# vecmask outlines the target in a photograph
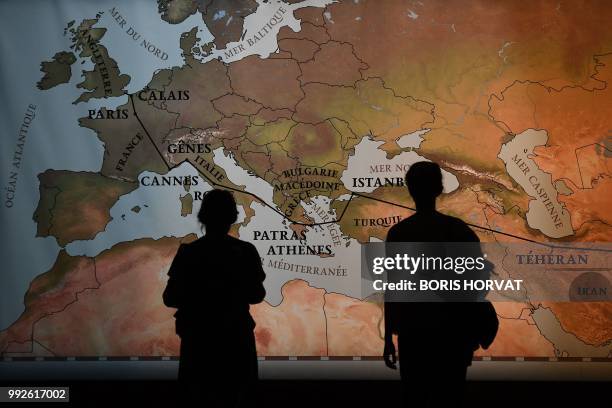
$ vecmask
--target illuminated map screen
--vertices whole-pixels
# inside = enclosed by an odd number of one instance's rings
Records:
[[[79,2],[37,1],[0,3],[2,26],[0,179],[2,183],[0,305],[0,352],[2,357],[177,356],[180,350],[172,313],[161,301],[169,266],[179,245],[203,235],[196,216],[204,192],[218,187],[234,191],[240,215],[230,234],[257,245],[267,277],[265,302],[251,307],[260,356],[381,356],[383,348],[383,314],[380,300],[360,297],[360,246],[385,239],[389,226],[412,214],[414,205],[404,184],[405,171],[415,162],[429,160],[442,165],[444,190],[438,201],[440,211],[466,220],[484,242],[609,242],[612,236],[610,159],[612,152],[612,8],[593,2],[521,1],[328,1],[183,0]],[[496,302],[501,331],[490,349],[477,351],[476,358],[564,359],[587,358],[609,361],[612,350],[612,307],[611,303],[531,301],[527,295],[521,302]]]

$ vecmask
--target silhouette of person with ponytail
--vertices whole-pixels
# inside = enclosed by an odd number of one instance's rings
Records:
[[[166,306],[178,309],[175,315],[177,333],[181,340],[178,378],[181,385],[182,399],[188,402],[201,401],[213,406],[250,406],[254,400],[255,384],[258,377],[258,367],[254,331],[255,323],[249,312],[249,305],[259,303],[266,297],[263,282],[265,277],[260,256],[253,244],[235,238],[228,234],[232,224],[236,222],[238,213],[236,203],[232,194],[225,190],[215,189],[204,194],[198,217],[205,230],[205,235],[190,243],[180,245],[168,273],[169,279],[163,295],[163,301]]]

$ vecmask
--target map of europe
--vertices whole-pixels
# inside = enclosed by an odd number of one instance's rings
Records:
[[[2,252],[0,352],[3,357],[106,356],[176,356],[180,350],[172,313],[161,301],[169,267],[180,243],[191,242],[203,234],[196,217],[203,193],[217,187],[233,191],[240,215],[230,234],[256,245],[267,276],[265,301],[252,307],[258,353],[263,356],[381,356],[385,334],[381,299],[360,297],[360,245],[384,240],[390,226],[415,212],[403,178],[411,163],[426,160],[441,164],[445,189],[438,202],[440,211],[466,220],[483,242],[609,242],[612,238],[612,180],[609,166],[612,153],[612,8],[598,1],[484,1],[306,0],[161,0],[155,1],[37,4],[47,11],[35,17],[19,2],[3,2],[2,80],[5,105],[2,115]],[[494,303],[500,320],[500,333],[490,349],[477,351],[477,357],[612,358],[612,305],[608,302],[565,302],[533,301],[527,296],[519,300]]]

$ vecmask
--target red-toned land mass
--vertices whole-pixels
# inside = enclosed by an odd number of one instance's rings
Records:
[[[380,329],[383,317],[382,308],[376,303],[358,300],[340,294],[328,293],[325,297],[325,312],[327,324],[327,338],[329,350],[329,355],[338,356],[382,356],[383,344],[383,334]]]
[[[158,0],[158,9],[161,19],[171,24],[180,24],[190,16],[199,11],[204,22],[210,31],[214,38],[214,42],[217,49],[221,49],[225,48],[228,42],[232,42],[239,41],[243,30],[243,19],[256,11],[258,4],[255,0],[234,0],[230,2],[219,0],[208,0],[204,1],[188,0]]]
[[[425,102],[419,101],[409,97],[397,97],[393,91],[385,87],[383,82],[377,78],[365,80],[356,81],[355,87],[334,86],[318,83],[311,83],[301,86],[306,96],[299,103],[293,118],[297,121],[311,123],[317,123],[332,117],[344,121],[355,135],[359,137],[372,134],[376,140],[381,140],[388,142],[380,148],[388,148],[394,145],[396,140],[404,134],[410,133],[421,129],[433,120],[433,106]]]
[[[80,256],[74,257],[67,254],[65,250],[61,250],[52,268],[34,279],[25,295],[24,301],[25,309],[16,322],[0,333],[0,354],[17,352],[28,353],[32,352],[32,343],[35,339],[34,332],[34,325],[46,318],[56,314],[60,314],[81,298],[86,292],[97,289],[100,284],[96,275],[96,265],[94,259]],[[63,335],[59,331],[57,335]],[[71,336],[66,332],[67,337]]]
[[[113,120],[84,117],[79,120],[79,124],[96,132],[98,137],[104,144],[105,148],[102,166],[100,173],[105,176],[117,178],[128,181],[136,181],[139,174],[144,171],[150,171],[163,174],[169,170],[157,151],[154,143],[161,145],[163,139],[174,128],[178,115],[156,107],[146,101],[140,100],[137,96],[133,96],[126,104],[118,107],[119,110],[125,110],[127,119]],[[149,134],[144,130],[138,119],[145,125]],[[102,108],[101,112],[106,116],[107,109]]]
[[[572,1],[561,4],[554,0],[523,3],[512,1],[503,1],[488,5],[479,1],[463,2],[436,1],[409,5],[400,0],[385,1],[383,8],[378,1],[340,2],[328,6],[324,25],[332,40],[353,44],[356,55],[370,67],[363,74],[367,77],[379,77],[398,95],[409,96],[430,102],[435,106],[436,119],[419,150],[423,154],[436,153],[450,163],[461,164],[468,163],[480,172],[484,170],[504,176],[503,163],[496,159],[504,132],[487,117],[487,95],[500,92],[516,80],[538,81],[547,86],[584,85],[591,88],[595,82],[590,77],[594,71],[593,56],[612,51],[612,30],[607,22],[612,16],[612,9],[597,1]],[[583,111],[578,103],[568,108],[571,116]]]
[[[609,128],[609,118],[612,114],[611,100],[612,94],[609,88],[599,83],[599,88],[590,89],[577,86],[564,88],[557,90],[538,83],[515,83],[501,93],[499,97],[493,97],[491,101],[491,115],[516,135],[527,129],[545,129],[548,135],[547,145],[535,149],[537,155],[534,159],[545,172],[552,174],[554,180],[561,178],[570,180],[573,184],[582,188],[590,188],[593,180],[607,173],[607,160],[610,155],[605,153],[604,145]],[[599,71],[606,75],[608,70],[612,70],[612,58],[597,57]],[[586,146],[592,146],[599,143],[602,147],[599,152],[580,152],[581,166],[577,154],[578,150]],[[580,174],[583,167],[586,175]]]
[[[596,346],[601,346],[612,341],[612,304],[608,302],[546,302],[544,307],[549,307],[559,321],[563,329],[571,333],[584,342]]]
[[[93,274],[94,260],[68,257],[61,255],[59,259],[66,265],[66,275],[80,283],[80,287],[96,288],[91,290],[81,290],[76,301],[66,305],[70,299],[74,299],[75,290],[57,280],[50,282],[36,292],[36,298],[63,301],[61,312],[49,301],[36,305],[37,313],[43,313],[45,317],[38,319],[33,328],[33,339],[59,356],[162,355],[176,355],[178,351],[178,338],[174,333],[173,310],[164,306],[161,297],[167,278],[166,273],[181,240],[174,238],[163,238],[158,240],[144,239],[118,244],[95,257],[95,278]],[[23,318],[10,327],[7,333],[12,333],[14,327],[26,326],[31,330],[30,320]]]
[[[357,196],[353,197],[342,218],[339,222],[340,227],[343,233],[356,239],[362,243],[370,242],[370,238],[374,237],[384,241],[387,235],[388,229],[396,222],[413,214],[414,212],[404,208]],[[345,202],[339,201],[335,201],[333,207],[338,214],[345,207]],[[402,205],[408,205],[413,203],[397,202]]]
[[[332,85],[337,85],[354,86],[356,81],[363,79],[360,70],[365,70],[368,66],[358,59],[354,53],[352,45],[345,43],[340,43],[332,41],[319,46],[321,47],[313,55],[312,60],[299,64],[303,74],[300,78],[301,83],[317,82]],[[329,62],[332,61],[342,61],[342,64],[334,64]]]
[[[261,104],[241,96],[233,94],[228,94],[213,100],[212,102],[215,109],[222,114],[229,117],[235,114],[244,115],[246,116],[255,114],[261,110],[262,108]]]
[[[555,357],[555,350],[553,344],[548,341],[539,331],[536,325],[531,323],[527,320],[516,318],[499,318],[500,325],[498,333],[492,345],[486,350],[480,349],[475,352],[475,356],[509,356],[513,357],[518,356],[540,356]]]
[[[243,32],[243,19],[256,11],[258,4],[255,0],[233,0],[229,2],[221,0],[198,1],[198,8],[206,25],[214,37],[214,42],[218,50],[226,47],[227,43],[232,42],[239,41]]]
[[[302,21],[300,31],[294,32],[290,27],[282,27],[279,31],[277,38],[279,41],[285,39],[308,39],[308,40],[318,44],[322,44],[330,40],[329,34],[327,32],[323,27],[318,26],[306,21]],[[296,17],[299,11],[303,11],[308,9],[302,9],[295,13]]]
[[[110,209],[120,196],[128,193],[136,188],[137,184],[103,176],[97,173],[48,170],[39,175],[39,181],[40,201],[33,218],[37,223],[37,236],[54,236],[61,247],[72,241],[93,239],[97,233],[103,231],[110,220]]]
[[[178,24],[182,22],[197,11],[198,2],[192,0],[160,0],[158,3],[158,11],[160,14],[161,19],[171,24]]]
[[[572,225],[577,231],[587,223],[597,221],[605,224],[609,226],[612,225],[612,215],[609,210],[612,206],[612,179],[610,174],[594,182],[591,188],[587,189],[580,189],[572,185],[574,191],[571,195],[559,196],[559,201],[563,202],[572,215]],[[589,241],[602,242],[607,240],[590,239]],[[584,236],[580,241],[585,241]]]
[[[370,133],[390,155],[400,151],[396,141],[404,135],[425,128],[429,129],[417,151],[457,175],[461,188],[438,199],[441,211],[474,223],[540,241],[548,239],[528,226],[525,219],[528,199],[508,176],[503,162],[496,157],[509,132],[517,133],[529,128],[546,129],[549,138],[546,146],[536,149],[538,165],[555,180],[563,180],[570,192],[558,197],[571,213],[576,240],[610,242],[609,136],[611,60],[612,44],[612,9],[603,1],[486,2],[420,2],[360,0],[333,3],[324,9],[309,7],[294,13],[302,21],[299,33],[283,27],[277,35],[282,52],[267,59],[251,56],[224,66],[221,62],[198,63],[191,54],[196,30],[180,39],[187,67],[158,72],[149,86],[155,90],[190,90],[190,101],[154,102],[134,100],[138,115],[158,144],[170,136],[203,129],[211,134],[212,144],[232,152],[239,165],[272,183],[286,170],[303,165],[344,167],[354,144]],[[160,304],[166,271],[180,240],[166,237],[157,241],[146,239],[118,244],[95,258],[95,276],[91,258],[70,257],[61,253],[53,269],[35,280],[26,298],[26,313],[0,337],[0,345],[10,345],[12,351],[67,355],[177,355],[178,347],[171,310]],[[380,355],[381,312],[379,306],[309,286],[306,281],[292,281],[283,286],[283,303],[274,307],[266,303],[252,307],[260,355]],[[162,173],[167,169],[127,103],[128,119],[117,121],[82,119],[80,124],[96,131],[106,147],[101,174],[132,182],[143,169]],[[524,304],[499,304],[500,332],[490,349],[477,354],[499,356],[555,356],[554,347],[540,332]],[[610,309],[600,304],[571,304],[549,304],[564,329],[594,345],[609,341]],[[198,5],[213,34],[218,49],[241,37],[243,17],[253,11],[253,1],[236,2],[220,20],[213,20],[220,2],[208,1]],[[386,227],[355,228],[352,218],[393,215],[409,216],[411,212],[361,198],[353,200],[341,223],[342,232],[361,241],[384,237]],[[57,227],[49,212],[77,202],[98,230],[108,212],[90,199],[83,202],[52,184],[38,206],[39,226],[48,232]],[[166,20],[178,23],[194,12],[194,4],[177,0],[163,3]],[[404,189],[380,188],[372,197],[414,206]],[[62,224],[73,226],[65,240],[85,234],[65,210]],[[293,198],[275,191],[274,202],[280,207]],[[297,206],[294,219],[304,219],[302,207]],[[491,239],[491,234],[480,233],[481,239]],[[80,186],[80,190],[93,191],[91,186]]]
[[[181,92],[188,91],[189,99],[177,100],[158,100],[152,101],[149,97],[148,102],[161,109],[166,109],[170,112],[175,112],[179,114],[174,127],[185,127],[206,129],[210,127],[216,126],[216,122],[222,118],[222,114],[215,109],[212,101],[231,92],[230,81],[227,75],[227,67],[221,62],[217,60],[212,60],[205,63],[194,63],[172,70],[172,80],[168,85],[163,87],[164,97],[167,97],[173,93],[177,95]],[[155,126],[155,122],[145,122],[146,127]],[[148,97],[145,92],[143,96]]]
[[[311,287],[307,282],[300,280],[294,280],[285,284],[282,289],[283,302],[274,308],[265,302],[251,307],[251,312],[257,324],[255,331],[258,353],[260,355],[267,355],[294,356],[307,355],[314,356],[327,355],[326,329],[325,314],[323,309],[325,291]]]
[[[262,59],[257,56],[249,56],[229,65],[228,73],[230,77],[233,92],[256,101],[262,105],[274,109],[286,108],[293,109],[297,103],[304,95],[297,78],[300,74],[299,68],[296,61],[292,59]]]
[[[304,39],[283,39],[278,41],[280,52],[284,51],[289,53],[292,59],[294,59],[299,62],[304,62],[312,59],[314,54],[319,50],[318,44],[312,41]]]

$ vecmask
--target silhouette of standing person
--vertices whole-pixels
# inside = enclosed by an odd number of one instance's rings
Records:
[[[474,324],[474,316],[483,307],[477,302],[454,303],[436,302],[389,302],[385,302],[385,338],[384,359],[387,366],[395,370],[397,361],[395,346],[392,340],[392,334],[397,334],[397,338],[404,404],[417,407],[428,406],[455,407],[460,406],[468,367],[471,363],[473,352],[478,346],[478,334]],[[436,199],[443,191],[441,169],[435,162],[417,162],[410,167],[406,175],[406,184],[416,206],[415,214],[399,222],[389,229],[386,242],[479,242],[479,238],[462,220],[436,211]]]
[[[263,282],[265,277],[261,259],[254,245],[228,235],[231,225],[237,221],[237,207],[233,195],[228,191],[216,189],[204,194],[198,218],[205,228],[205,235],[190,244],[181,244],[168,272],[169,279],[162,298],[166,306],[178,309],[175,315],[177,333],[181,340],[178,378],[181,385],[182,397],[190,401],[202,400],[213,406],[244,406],[255,400],[255,383],[258,377],[257,359],[254,332],[255,323],[249,312],[250,304],[258,304],[266,297]]]

